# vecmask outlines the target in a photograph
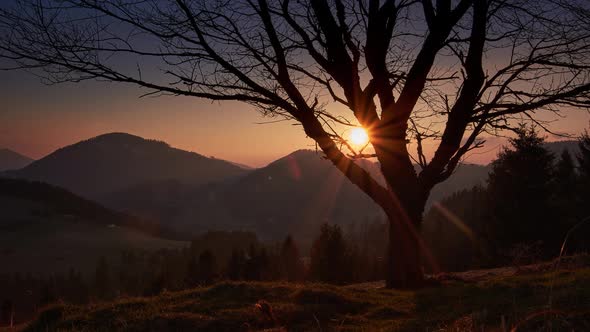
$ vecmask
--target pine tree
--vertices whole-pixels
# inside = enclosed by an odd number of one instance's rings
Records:
[[[563,193],[573,193],[576,184],[578,180],[576,168],[573,158],[568,149],[564,149],[561,154],[559,159],[556,165],[555,172],[555,178],[557,185],[556,189]]]
[[[575,223],[578,218],[576,209],[580,202],[578,190],[579,177],[576,170],[576,166],[573,158],[567,149],[564,148],[556,165],[555,174],[555,189],[553,202],[556,209],[559,213],[559,218],[562,226],[561,233],[565,234],[566,231]]]
[[[310,275],[312,279],[328,283],[343,284],[350,281],[350,269],[351,265],[347,255],[347,247],[342,234],[341,228],[337,225],[332,225],[324,224],[321,228],[319,237],[313,243],[311,253]]]
[[[243,274],[243,278],[246,280],[260,280],[260,265],[258,261],[258,252],[255,246],[251,244],[248,250],[248,254],[244,263]]]
[[[304,267],[300,255],[298,248],[290,234],[283,243],[281,250],[280,256],[281,274],[281,278],[293,282],[302,280],[304,275]]]
[[[576,187],[577,199],[575,203],[576,218],[570,228],[583,220],[590,217],[590,134],[586,130],[581,136],[578,141],[579,152],[576,157],[578,164],[578,183]],[[590,243],[587,238],[590,238],[590,224],[586,222],[577,227],[575,232],[571,234],[568,240],[568,244],[566,249],[570,252],[586,252],[590,251]]]
[[[217,273],[217,269],[215,257],[210,250],[204,250],[199,256],[198,264],[199,266],[199,281],[205,284],[209,284],[213,282]]]
[[[228,263],[227,270],[227,275],[230,280],[241,280],[243,277],[243,268],[245,260],[244,254],[241,250],[233,249],[231,256]]]
[[[197,258],[193,255],[191,255],[188,261],[188,264],[186,270],[185,282],[186,286],[190,287],[194,287],[198,285],[200,280],[199,276],[200,272],[199,264],[198,263]]]
[[[534,127],[530,128],[522,127],[518,132],[518,136],[510,140],[511,148],[504,149],[493,163],[491,172],[488,179],[488,188],[491,217],[490,224],[492,241],[500,246],[496,251],[505,251],[517,245],[526,244],[526,245],[541,244],[545,253],[554,253],[555,246],[561,240],[561,235],[555,232],[555,216],[551,200],[552,196],[554,171],[553,166],[554,157],[543,145],[544,139],[538,135]]]
[[[590,201],[590,136],[587,131],[579,138],[578,142],[579,152],[576,157],[578,162],[578,171],[580,178],[580,182],[578,188],[579,196],[585,200],[582,204],[587,205]],[[582,213],[583,216],[590,215],[590,211],[587,210]]]
[[[111,275],[110,268],[107,261],[105,257],[101,257],[98,262],[95,272],[95,292],[96,296],[100,299],[105,299],[110,297],[111,289]]]
[[[425,216],[421,231],[425,243],[436,263],[434,267],[446,271],[461,271],[486,265],[488,259],[487,250],[487,243],[496,240],[487,233],[489,211],[487,202],[488,194],[486,189],[480,185],[472,188],[458,191],[434,204]]]

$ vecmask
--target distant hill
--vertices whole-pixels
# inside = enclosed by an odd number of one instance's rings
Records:
[[[375,204],[344,177],[330,162],[314,151],[300,150],[279,159],[265,167],[254,170],[241,177],[199,186],[192,186],[173,181],[165,181],[137,186],[110,196],[110,206],[154,220],[160,220],[173,228],[191,232],[201,232],[209,229],[226,230],[253,230],[264,240],[280,238],[289,232],[307,236],[313,235],[322,221],[338,222],[354,221],[381,214]]]
[[[30,158],[11,150],[7,149],[0,149],[0,172],[10,170],[14,170],[22,168],[30,164],[34,160]]]
[[[45,182],[65,188],[77,194],[90,198],[96,198],[111,192],[117,191],[142,183],[172,179],[195,185],[222,180],[226,178],[244,174],[246,170],[223,160],[211,159],[195,153],[173,148],[166,143],[153,140],[147,140],[140,137],[122,133],[111,133],[92,138],[60,149],[20,170],[7,172],[7,176]]]
[[[228,230],[253,230],[264,240],[277,240],[289,233],[306,242],[317,233],[317,229],[322,222],[333,222],[345,224],[383,216],[376,204],[343,176],[330,162],[314,151],[299,150],[275,161],[265,167],[254,170],[242,176],[224,181],[198,186],[184,184],[177,181],[162,181],[143,184],[108,196],[104,201],[109,206],[155,221],[159,221],[176,230],[185,233],[198,233],[209,229]],[[445,184],[435,188],[433,195],[433,201],[459,190],[484,182],[488,171],[488,167],[475,165],[462,165]],[[382,182],[378,164],[363,159],[360,164]]]
[[[460,190],[471,188],[476,185],[485,185],[489,173],[491,169],[489,165],[465,164],[459,164],[450,178],[434,187],[427,203],[426,210],[435,202],[443,199]]]
[[[11,179],[0,179],[0,254],[1,260],[0,273],[28,272],[35,273],[65,272],[72,268],[85,272],[91,272],[100,256],[118,257],[121,250],[138,249],[151,250],[188,246],[186,242],[167,240],[147,234],[151,229],[139,230],[141,223],[138,219],[121,213],[112,211],[97,204],[77,196],[63,189],[42,183]]]
[[[561,141],[549,142],[545,143],[546,148],[551,152],[555,154],[556,157],[559,157],[563,150],[566,149],[571,153],[575,160],[575,157],[578,152],[579,153],[578,141],[574,140],[564,140],[566,141]]]
[[[245,164],[230,161],[226,161],[245,170],[252,170],[256,168]]]

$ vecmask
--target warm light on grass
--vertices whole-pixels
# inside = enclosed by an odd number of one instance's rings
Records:
[[[366,131],[362,128],[358,127],[353,129],[352,129],[350,133],[350,141],[354,144],[360,146],[367,144],[368,140],[368,135]]]

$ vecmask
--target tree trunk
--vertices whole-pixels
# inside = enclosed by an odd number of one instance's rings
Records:
[[[407,150],[404,138],[383,140],[385,148],[375,148],[380,162],[382,172],[386,180],[390,194],[389,203],[385,206],[381,205],[389,219],[389,241],[387,254],[386,283],[388,288],[414,288],[421,287],[424,283],[424,275],[422,265],[422,259],[423,247],[420,238],[419,226],[422,220],[422,216],[428,194],[421,186]]]
[[[420,239],[419,224],[423,208],[417,203],[412,206],[400,206],[392,213],[388,213],[389,223],[389,242],[387,251],[386,280],[386,286],[390,288],[409,289],[423,287],[424,281],[424,275],[422,263],[422,254],[423,250]]]

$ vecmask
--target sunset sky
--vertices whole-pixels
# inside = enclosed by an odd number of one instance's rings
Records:
[[[206,155],[244,163],[254,166],[261,166],[296,149],[313,147],[312,141],[306,138],[301,128],[286,122],[267,124],[257,124],[278,119],[263,117],[246,104],[229,102],[221,104],[193,98],[179,97],[138,98],[144,91],[131,86],[101,82],[89,82],[51,86],[43,85],[39,79],[25,72],[0,72],[0,98],[2,105],[0,116],[0,147],[9,148],[34,158],[40,158],[65,145],[108,132],[126,132],[144,137],[166,141],[172,146]]]
[[[139,97],[145,90],[123,84],[100,82],[71,83],[49,86],[42,83],[40,79],[26,71],[0,72],[0,97],[2,108],[0,115],[0,147],[12,149],[36,159],[40,158],[63,146],[108,132],[125,132],[148,138],[166,141],[172,146],[253,166],[262,166],[297,149],[314,147],[313,142],[305,136],[301,127],[291,122],[259,124],[279,120],[275,118],[263,117],[248,105],[236,102],[215,103],[188,97]],[[577,134],[588,128],[590,116],[586,111],[569,112],[551,126],[556,131]],[[495,156],[502,141],[490,137],[485,147],[473,153],[467,160],[476,163],[487,163]]]
[[[305,136],[301,127],[292,122],[276,122],[279,118],[263,117],[247,104],[232,102],[219,103],[188,97],[138,97],[149,91],[125,84],[90,81],[49,86],[30,73],[22,71],[0,71],[0,148],[9,148],[36,159],[40,158],[63,146],[109,132],[124,132],[152,139],[162,140],[175,147],[253,166],[262,166],[297,149],[314,148],[313,142]],[[590,126],[590,115],[585,111],[566,112],[550,126],[556,132],[577,135]],[[494,158],[504,140],[489,137],[485,146],[468,156],[467,161],[475,163],[487,163]],[[434,146],[433,142],[425,147],[427,155],[432,153]],[[0,7],[11,4],[11,0],[3,0]],[[563,139],[549,135],[548,140]]]

